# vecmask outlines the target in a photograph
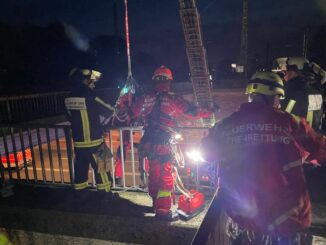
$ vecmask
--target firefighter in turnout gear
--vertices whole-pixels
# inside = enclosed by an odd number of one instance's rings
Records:
[[[247,93],[250,101],[241,105],[239,109],[230,116],[215,125],[203,141],[203,151],[208,160],[219,162],[220,183],[221,187],[219,194],[225,209],[230,218],[226,230],[234,244],[242,244],[299,245],[311,244],[311,237],[306,231],[311,223],[311,205],[303,173],[303,165],[305,161],[316,160],[320,163],[326,162],[326,138],[314,131],[304,118],[297,117],[279,109],[280,100],[285,94],[282,80],[277,74],[270,72],[259,72],[253,75],[247,86]]]
[[[170,142],[174,129],[177,125],[176,117],[180,115],[183,115],[190,119],[198,119],[202,117],[208,117],[212,115],[213,111],[209,109],[196,107],[190,104],[181,97],[170,92],[170,85],[173,78],[171,70],[164,65],[155,70],[152,80],[152,90],[139,97],[134,101],[129,109],[133,118],[145,118],[146,125],[144,127],[145,133],[141,140],[139,148],[140,155],[148,158],[149,168],[149,181],[148,183],[149,193],[153,201],[153,208],[158,219],[172,221],[178,219],[178,213],[171,211],[172,199],[172,194],[174,183],[171,164],[173,160],[171,156],[171,147]]]
[[[88,188],[88,179],[89,163],[94,170],[97,189],[109,192],[111,185],[111,176],[108,168],[112,155],[111,151],[105,144],[103,135],[102,126],[100,120],[100,115],[107,116],[113,113],[113,107],[105,102],[94,93],[93,89],[95,88],[95,84],[101,76],[100,72],[94,70],[74,68],[70,73],[70,78],[74,86],[71,92],[65,100],[65,104],[72,130],[72,134],[74,142],[75,160],[76,161],[74,175],[75,182],[74,187],[77,190],[82,190]]]
[[[322,130],[323,104],[322,86],[321,81],[317,81],[316,76],[313,71],[313,64],[303,57],[290,57],[288,58],[279,58],[278,60],[283,62],[279,65],[279,69],[284,73],[285,87],[285,98],[282,102],[281,105],[283,109],[297,116],[304,117],[313,128],[319,132]]]

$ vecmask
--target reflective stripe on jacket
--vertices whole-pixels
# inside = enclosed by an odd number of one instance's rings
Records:
[[[104,102],[103,100],[96,96],[94,92],[86,88],[79,88],[81,89],[72,92],[65,100],[65,104],[68,114],[69,120],[71,123],[72,131],[74,142],[75,147],[81,148],[99,146],[103,141],[103,133],[102,126],[100,122],[100,115],[107,117],[109,116],[113,109],[112,106]]]
[[[308,122],[315,130],[319,131],[321,130],[323,111],[322,104],[323,106],[323,101],[322,92],[315,88],[312,84],[308,82],[306,78],[302,76],[298,76],[290,80],[285,83],[285,100],[281,101],[283,109],[289,108],[289,104],[291,103],[291,99],[294,103],[294,104],[289,112],[297,116],[304,117]]]

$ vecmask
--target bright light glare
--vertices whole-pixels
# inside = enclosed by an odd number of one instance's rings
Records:
[[[186,155],[191,159],[196,162],[200,161],[204,161],[204,160],[201,155],[201,153],[197,150],[193,150],[189,152],[186,152]]]
[[[182,138],[182,135],[178,133],[177,132],[174,136],[175,139],[178,140]]]
[[[231,65],[232,68],[236,68],[237,65],[234,63],[232,64]]]

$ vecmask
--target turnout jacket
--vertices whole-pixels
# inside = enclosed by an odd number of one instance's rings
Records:
[[[84,87],[79,87],[72,91],[65,100],[65,104],[68,114],[68,118],[71,123],[72,131],[74,142],[74,146],[78,148],[83,148],[92,147],[100,145],[103,141],[103,133],[102,126],[100,120],[100,115],[109,116],[113,109],[112,106],[106,103],[100,98],[91,90],[83,86]]]
[[[311,222],[311,205],[305,182],[302,165],[306,161],[314,159],[323,164],[326,159],[326,138],[316,133],[303,118],[295,117],[288,113],[257,102],[242,104],[237,112],[213,127],[203,143],[206,157],[220,161],[221,194],[228,214],[239,224],[240,228],[273,235],[284,236],[292,235],[301,230],[310,226]]]
[[[313,81],[309,81],[303,76],[299,76],[290,80],[285,83],[285,100],[281,101],[282,107],[285,111],[288,105],[290,100],[295,100],[294,108],[287,111],[297,116],[304,117],[312,127],[316,130],[320,131],[321,129],[323,113],[323,107],[322,109],[323,101],[322,92],[315,87]]]

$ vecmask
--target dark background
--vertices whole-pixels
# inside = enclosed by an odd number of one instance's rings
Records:
[[[74,66],[89,67],[102,71],[104,75],[99,87],[116,87],[124,82],[127,76],[127,62],[124,37],[124,11],[123,0],[0,0],[0,93],[4,95],[51,91],[60,91],[69,89],[67,75]],[[298,0],[276,1],[249,0],[248,49],[248,75],[259,69],[269,69],[273,58],[278,57],[302,55],[302,49],[304,32],[308,30],[308,51],[307,58],[318,63],[325,68],[326,64],[326,0]],[[179,0],[160,1],[156,0],[129,0],[129,18],[133,75],[138,82],[145,83],[149,80],[155,67],[163,64],[171,68],[176,82],[188,81],[189,71],[179,13]],[[221,79],[234,78],[236,74],[232,72],[230,64],[239,61],[242,5],[242,0],[197,0],[197,6],[201,16],[203,37],[208,56],[209,68],[216,84]]]

